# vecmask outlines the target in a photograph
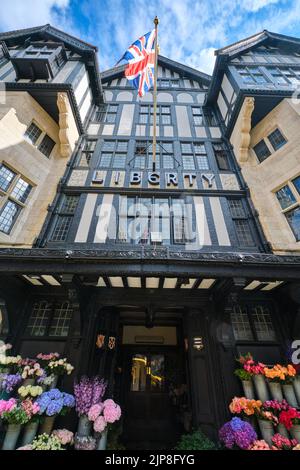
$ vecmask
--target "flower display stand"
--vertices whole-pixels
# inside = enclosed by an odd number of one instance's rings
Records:
[[[289,438],[289,434],[286,428],[283,424],[279,423],[276,428],[276,432],[277,432],[283,436],[287,438]]]
[[[273,400],[276,400],[280,402],[283,400],[283,396],[281,384],[276,382],[270,382],[268,383],[269,387],[271,396]]]
[[[83,436],[87,437],[90,436],[91,432],[91,424],[92,424],[89,420],[87,415],[81,415],[79,419],[77,432],[78,436],[83,437]]]
[[[298,376],[300,375],[296,376],[293,382],[294,389],[297,399],[297,400],[300,406],[300,376]]]
[[[97,450],[106,450],[107,442],[107,436],[108,432],[107,427],[101,434],[99,439],[98,441]]]
[[[257,395],[260,401],[264,402],[268,400],[269,400],[269,395],[265,379],[263,375],[259,374],[253,376],[254,383]]]
[[[274,434],[274,427],[272,423],[272,422],[266,420],[258,419],[259,427],[263,438],[271,447],[272,445],[272,438]]]
[[[51,434],[56,416],[46,416],[44,420],[40,427],[39,434],[41,434],[45,433],[49,435]]]
[[[33,378],[28,378],[24,380],[23,385],[23,386],[34,385],[35,381]]]
[[[34,439],[37,433],[39,422],[37,421],[33,422],[32,422],[25,425],[22,438],[22,446],[24,446],[30,444]]]
[[[242,384],[243,388],[245,397],[249,399],[255,399],[254,390],[253,384],[251,380],[247,381],[249,380],[245,381],[243,379]]]
[[[2,450],[14,450],[16,447],[17,442],[21,431],[21,425],[19,424],[9,424],[6,432],[2,448]]]
[[[293,438],[297,440],[299,444],[300,442],[300,425],[294,425],[290,430],[290,432]]]
[[[58,377],[59,376],[55,375],[53,380],[51,384],[49,386],[49,390],[52,389],[56,388],[57,386],[58,381]]]
[[[293,386],[292,384],[284,384],[283,386],[283,390],[286,401],[290,404],[289,405],[295,408],[299,407],[297,401]]]

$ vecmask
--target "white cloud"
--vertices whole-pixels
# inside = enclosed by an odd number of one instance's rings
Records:
[[[159,16],[159,40],[161,54],[178,61],[212,74],[214,60],[213,50],[266,29],[291,35],[300,19],[300,0],[222,0],[215,2],[208,0],[154,0],[146,2],[142,0],[82,0],[73,4],[73,0],[0,0],[1,6],[0,27],[2,31],[28,27],[48,23],[98,46],[99,50],[99,63],[102,70],[113,66],[132,42],[152,28],[155,15]]]
[[[279,2],[279,0],[243,0],[241,3],[243,7],[246,10],[253,12],[256,12],[266,7]]]
[[[41,25],[48,23],[57,23],[58,17],[56,9],[61,9],[61,14],[69,5],[70,0],[1,0],[1,12],[0,25],[2,31],[6,31],[31,27]]]

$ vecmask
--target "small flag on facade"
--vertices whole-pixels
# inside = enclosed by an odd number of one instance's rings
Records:
[[[127,50],[120,60],[126,60],[128,64],[125,70],[125,75],[128,80],[132,81],[133,86],[137,89],[140,97],[150,90],[154,83],[155,53],[155,41],[156,31],[154,28],[152,31],[147,33],[134,42]]]

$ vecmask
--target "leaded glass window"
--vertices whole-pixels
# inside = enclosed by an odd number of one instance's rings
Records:
[[[268,138],[272,146],[275,151],[282,147],[287,141],[286,140],[278,128],[268,135]]]
[[[253,148],[254,151],[256,155],[260,162],[262,162],[266,159],[271,155],[271,153],[269,149],[264,140],[262,140],[256,144]]]
[[[55,145],[55,140],[54,142],[52,138],[46,134],[43,138],[42,141],[38,147],[38,150],[42,153],[47,157],[49,157]]]
[[[253,340],[253,336],[247,311],[247,308],[244,306],[235,305],[232,310],[231,314],[231,322],[234,334],[235,340],[242,340],[249,341]]]
[[[59,211],[51,238],[52,241],[65,241],[67,238],[74,214],[78,204],[79,196],[64,195],[63,201],[62,201],[60,210]]]
[[[253,321],[254,328],[257,336],[258,341],[275,341],[276,339],[275,331],[273,325],[269,309],[266,306],[259,305],[252,308],[251,313]]]
[[[11,169],[4,164],[0,164],[0,231],[4,233],[9,234],[11,231],[19,214],[23,208],[32,189],[32,185],[23,178],[18,172]]]
[[[33,121],[29,126],[25,132],[24,136],[25,136],[27,140],[28,140],[33,144],[35,144],[39,138],[42,133],[42,131]]]
[[[102,145],[101,152],[98,164],[98,168],[125,168],[126,164],[127,153],[128,145],[128,141],[121,141],[105,140]]]
[[[73,313],[72,307],[68,301],[55,301],[42,300],[34,302],[32,309],[25,331],[25,335],[36,337],[34,336],[42,337],[40,336],[66,337],[68,334]]]

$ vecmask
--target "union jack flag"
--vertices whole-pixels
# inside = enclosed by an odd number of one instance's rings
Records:
[[[141,97],[153,87],[154,79],[155,45],[155,37],[156,33],[154,28],[152,31],[147,33],[134,42],[127,50],[120,60],[126,60],[128,64],[125,70],[125,75],[127,79],[133,82],[133,86],[138,89],[138,93]]]

